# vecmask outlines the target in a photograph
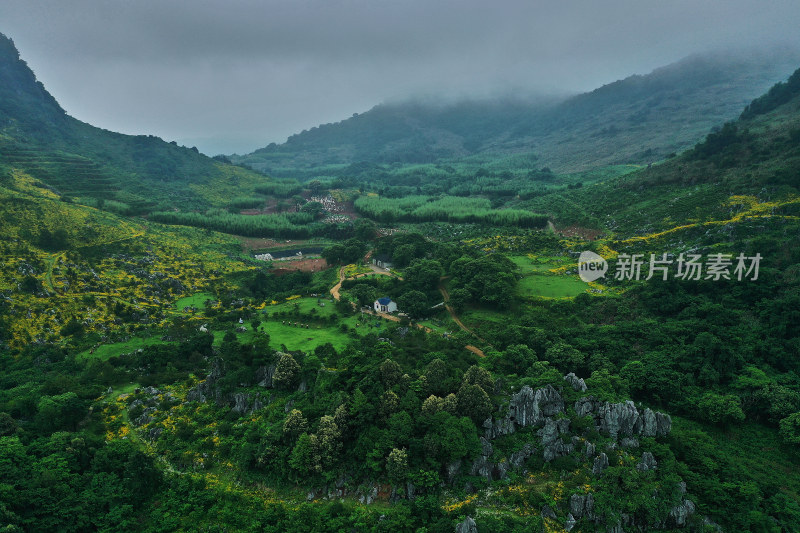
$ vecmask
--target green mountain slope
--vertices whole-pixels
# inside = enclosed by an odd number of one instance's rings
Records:
[[[238,167],[213,160],[192,149],[177,146],[150,135],[130,136],[96,128],[67,115],[24,62],[10,39],[0,33],[0,165],[23,170],[63,196],[76,197],[87,203],[106,202],[108,207],[124,213],[140,213],[153,209],[174,207],[199,208],[219,203],[220,199],[250,193],[257,184],[266,181],[264,177]]]
[[[537,154],[540,163],[560,172],[575,171],[611,164],[650,162],[690,147],[715,125],[735,117],[744,105],[792,70],[798,61],[798,54],[783,49],[737,55],[727,54],[692,56],[643,76],[636,75],[604,86],[592,92],[564,99],[476,101],[447,104],[416,102],[378,105],[369,111],[338,123],[323,125],[290,137],[283,145],[271,145],[244,156],[232,156],[234,161],[273,173],[315,169],[358,162],[389,163],[427,163],[479,154]]]
[[[798,69],[786,83],[781,83],[747,107],[740,118],[710,134],[693,148],[666,162],[593,185],[535,198],[518,206],[546,213],[560,226],[576,224],[615,233],[628,237],[642,237],[667,231],[678,233],[702,228],[729,220],[743,213],[796,217],[800,213],[796,199],[800,189],[800,92],[797,81],[800,77]]]

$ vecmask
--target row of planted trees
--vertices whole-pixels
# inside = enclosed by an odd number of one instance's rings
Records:
[[[548,221],[546,216],[519,209],[492,209],[490,201],[485,198],[469,198],[446,196],[438,198],[418,195],[396,199],[377,197],[362,197],[355,201],[355,206],[359,213],[382,222],[404,221],[411,222],[431,222],[436,221],[466,223],[480,223],[521,227],[544,227]]]
[[[252,216],[235,214],[219,209],[212,209],[205,213],[191,212],[172,212],[166,211],[151,213],[150,218],[155,221],[170,224],[188,225],[227,233],[253,237],[264,236],[272,236],[294,238],[308,238],[321,230],[321,225],[311,225],[314,219],[312,214],[299,212],[291,213],[258,215]]]

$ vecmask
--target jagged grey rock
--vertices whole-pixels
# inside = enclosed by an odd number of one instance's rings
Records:
[[[589,415],[595,415],[599,409],[601,403],[592,396],[587,397],[583,397],[576,401],[574,407],[577,415],[581,417]]]
[[[571,495],[569,502],[570,513],[577,518],[581,518],[585,516],[592,521],[595,517],[594,510],[594,499],[592,493],[586,494],[575,494]]]
[[[471,467],[470,471],[470,475],[484,477],[488,481],[492,481],[492,472],[495,466],[483,455],[481,455],[476,458]]]
[[[482,456],[483,455],[487,457],[491,456],[493,452],[493,447],[490,441],[484,438],[480,438],[481,444],[482,451],[481,449]]]
[[[253,405],[249,412],[253,412],[259,410],[263,408],[263,405],[260,398],[260,394],[256,394],[256,396],[253,402]]]
[[[517,393],[513,395],[509,405],[509,416],[514,423],[522,427],[544,423],[546,417],[553,416],[564,411],[564,404],[563,399],[558,391],[550,385],[535,391],[526,385]]]
[[[568,515],[564,525],[564,529],[568,532],[570,532],[575,526],[577,522],[577,521],[574,516],[570,513]]]
[[[411,501],[415,499],[415,485],[409,481],[409,482],[406,483],[406,498]]]
[[[517,451],[512,453],[509,458],[509,462],[510,466],[516,469],[521,468],[527,459],[533,454],[534,450],[534,446],[530,443],[526,443],[523,448]]]
[[[671,418],[666,414],[658,412],[653,412],[650,408],[645,408],[642,414],[643,423],[642,436],[650,437],[665,436],[671,431]]]
[[[651,452],[645,451],[642,455],[641,459],[636,466],[637,470],[644,472],[657,469],[657,462]]]
[[[266,388],[273,388],[273,376],[277,365],[271,365],[269,366],[262,366],[257,369],[255,376],[255,380],[259,386]]]
[[[482,452],[473,463],[470,470],[470,475],[475,475],[483,477],[490,481],[492,480],[492,473],[494,469],[494,464],[487,459],[493,454],[493,448],[490,442],[486,438],[481,437]]]
[[[452,484],[455,478],[461,470],[462,462],[460,459],[457,460],[450,463],[446,466],[446,473],[447,483]]]
[[[685,526],[689,517],[694,513],[696,509],[695,505],[691,500],[683,499],[681,503],[670,510],[669,514],[669,518],[675,526],[681,527]]]
[[[192,402],[196,401],[202,403],[206,403],[206,397],[203,393],[199,388],[194,388],[188,392],[186,397],[187,401]]]
[[[601,420],[600,426],[601,430],[616,439],[619,435],[630,436],[641,432],[642,423],[639,411],[631,400],[621,403],[605,403],[599,410],[599,416]]]
[[[137,418],[133,421],[133,424],[138,427],[143,425],[148,424],[153,420],[153,417],[146,414],[143,414]]]
[[[584,453],[587,458],[589,458],[593,457],[596,453],[596,445],[593,443],[587,440],[585,443]]]
[[[371,485],[367,488],[369,489],[358,498],[360,503],[369,505],[369,504],[373,503],[378,493],[377,487]]]
[[[551,507],[547,505],[542,506],[541,514],[542,518],[557,519],[557,516]]]
[[[504,479],[507,477],[508,467],[508,462],[504,459],[494,465],[493,476],[497,479]]]
[[[623,448],[639,448],[640,444],[638,439],[634,437],[626,437],[620,440],[620,446]]]
[[[477,525],[472,517],[467,516],[463,521],[456,525],[455,529],[456,533],[478,533]]]
[[[237,393],[233,395],[234,401],[234,407],[231,409],[235,412],[239,414],[244,414],[247,410],[249,403],[250,398],[248,394],[242,393]]]
[[[543,452],[543,458],[547,463],[556,457],[568,454],[572,452],[574,447],[572,443],[564,443],[560,435],[568,432],[570,423],[570,419],[565,419],[555,420],[551,418],[546,418],[544,427],[536,432],[542,438]]]
[[[511,434],[515,432],[515,426],[514,421],[510,419],[510,415],[508,413],[505,417],[498,419],[494,419],[490,416],[483,424],[486,438],[493,439],[505,435]]]
[[[601,452],[595,459],[593,465],[592,471],[593,475],[598,476],[602,474],[605,469],[609,466],[608,458],[606,454]]]
[[[585,392],[588,388],[583,378],[579,378],[572,372],[564,376],[564,380],[568,382],[572,387],[576,391],[581,392]]]

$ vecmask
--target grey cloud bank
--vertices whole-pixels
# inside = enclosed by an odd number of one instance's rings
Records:
[[[419,95],[442,95],[453,98],[490,96],[498,93],[581,92],[635,73],[645,73],[692,53],[715,49],[785,43],[800,47],[800,3],[793,1],[687,1],[657,2],[625,0],[544,2],[536,1],[481,2],[469,1],[232,1],[70,1],[4,0],[0,5],[0,31],[14,39],[22,55],[48,89],[72,116],[101,127],[132,134],[148,133],[198,147],[207,154],[247,152],[317,124],[340,120],[381,102]]]

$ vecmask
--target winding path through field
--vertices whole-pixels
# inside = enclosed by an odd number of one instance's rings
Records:
[[[449,303],[449,293],[442,282],[446,281],[447,277],[441,277],[439,285],[439,290],[443,297],[445,306],[446,309],[455,323],[464,331],[472,335],[483,343],[489,344],[463,323],[457,315],[452,307]],[[472,345],[466,345],[465,348],[482,357],[485,357],[485,353],[480,349]]]

